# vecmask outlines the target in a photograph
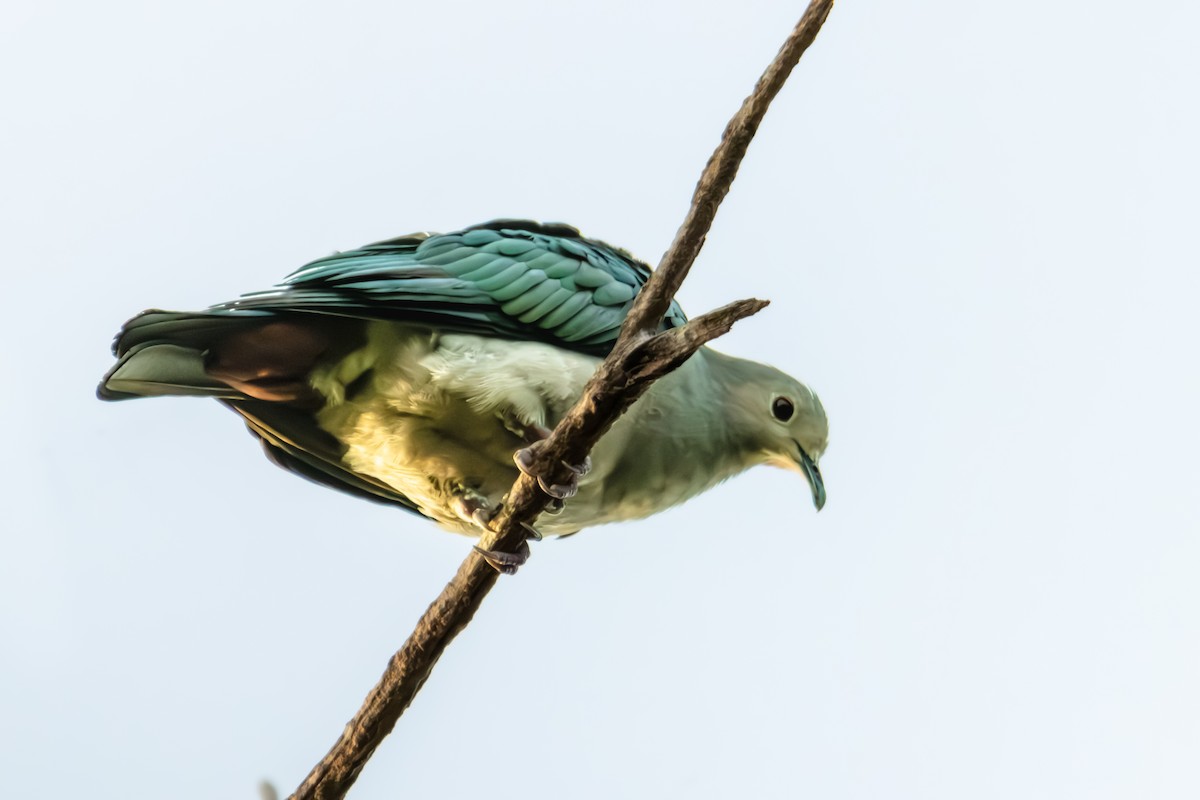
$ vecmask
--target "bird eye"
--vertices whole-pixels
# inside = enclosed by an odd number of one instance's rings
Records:
[[[777,420],[784,422],[788,421],[792,416],[795,410],[793,402],[787,398],[781,396],[774,399],[772,403],[772,413]]]

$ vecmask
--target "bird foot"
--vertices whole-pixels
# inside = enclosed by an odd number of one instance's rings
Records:
[[[522,541],[516,552],[508,552],[496,550],[486,550],[476,545],[473,549],[482,556],[484,560],[498,572],[505,575],[511,575],[516,573],[519,567],[524,565],[530,556],[530,549],[528,545],[528,540],[541,541],[543,537],[541,533],[530,524],[522,522],[519,524],[526,530],[526,540]]]
[[[483,496],[469,490],[455,497],[452,503],[454,512],[463,520],[477,526],[483,530],[488,530],[490,521],[494,515],[493,511],[487,501]]]
[[[543,535],[533,526],[528,523],[521,522],[519,523],[526,531],[526,537],[535,541],[540,541],[543,539]]]
[[[485,550],[476,545],[473,549],[492,567],[502,575],[511,575],[516,573],[519,567],[525,564],[531,555],[528,543],[523,541],[516,552],[507,552],[495,550]]]
[[[534,456],[534,444],[516,451],[514,455],[514,462],[522,472],[536,479],[542,490],[553,499],[561,501],[572,497],[578,492],[579,480],[591,470],[591,461],[590,456],[585,458],[584,463],[577,465],[573,465],[561,462],[563,467],[567,469],[571,476],[566,483],[554,484],[547,481],[543,476],[536,473],[533,468]]]

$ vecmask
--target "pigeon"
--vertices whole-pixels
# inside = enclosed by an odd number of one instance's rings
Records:
[[[501,219],[442,235],[418,232],[312,261],[272,288],[196,312],[145,311],[124,324],[113,345],[117,362],[102,380],[97,394],[103,401],[156,396],[211,397],[241,416],[272,462],[300,476],[355,496],[408,509],[454,532],[478,536],[501,507],[520,470],[528,471],[529,447],[544,438],[581,395],[584,385],[610,349],[650,269],[623,250],[593,239],[564,224]],[[817,395],[801,382],[770,366],[703,348],[648,389],[597,443],[587,463],[573,466],[569,484],[540,483],[553,502],[539,519],[536,535],[571,535],[586,526],[643,518],[676,505],[755,465],[768,464],[803,474],[818,511],[827,497],[818,464],[829,440],[827,415]],[[660,331],[683,325],[687,318],[674,302],[661,320]]]

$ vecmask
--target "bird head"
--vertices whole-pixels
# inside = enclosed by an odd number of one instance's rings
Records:
[[[818,462],[828,443],[828,422],[825,411],[817,395],[805,385],[775,368],[737,358],[737,364],[727,372],[734,381],[726,388],[734,398],[738,426],[748,432],[755,461],[801,473],[809,483],[815,508],[819,511],[825,505],[826,493]]]
[[[819,512],[826,502],[826,493],[818,462],[828,443],[828,421],[823,407],[818,397],[804,384],[789,378],[790,386],[781,386],[771,394],[769,410],[772,422],[776,428],[771,432],[767,463],[798,472],[804,475],[810,486],[815,507]]]

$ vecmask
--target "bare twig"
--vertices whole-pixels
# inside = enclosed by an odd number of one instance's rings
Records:
[[[741,162],[770,104],[782,87],[800,58],[814,40],[833,6],[833,0],[812,0],[774,59],[761,76],[752,92],[726,126],[720,142],[709,159],[696,186],[688,213],[657,268],[655,275],[639,294],[622,330],[621,339],[637,335],[637,331],[655,328],[647,323],[663,316],[699,253],[719,206],[729,191]]]
[[[727,193],[748,146],[768,106],[824,22],[834,0],[813,0],[785,44],[727,127],[697,185],[687,217],[655,273],[639,293],[614,348],[590,380],[580,400],[536,450],[534,469],[554,481],[565,482],[562,463],[581,463],[603,433],[655,380],[678,366],[705,343],[727,331],[734,322],[758,311],[767,304],[760,300],[743,300],[692,320],[680,328],[656,334],[666,310],[700,250],[720,202]],[[497,579],[497,573],[473,550],[437,599],[431,604],[329,753],[316,765],[290,800],[332,800],[343,798],[372,754],[414,698],[449,642],[466,626]],[[479,543],[484,549],[510,551],[520,546],[526,535],[521,523],[531,523],[549,501],[531,478],[522,474],[509,494],[503,511]]]

